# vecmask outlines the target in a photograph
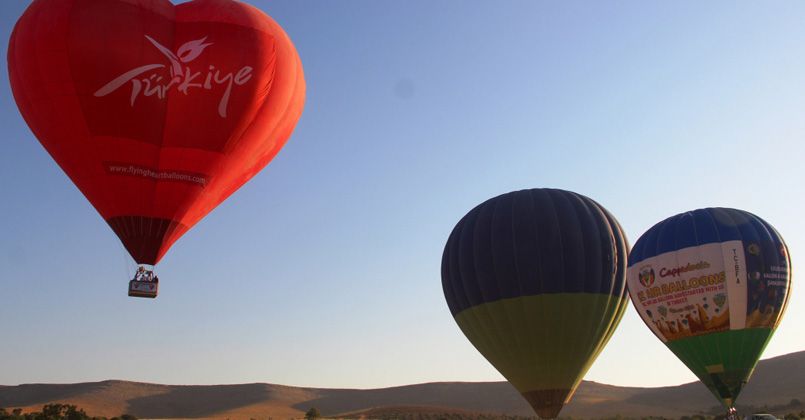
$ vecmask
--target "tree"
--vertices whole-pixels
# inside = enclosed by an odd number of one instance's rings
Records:
[[[24,417],[39,420],[91,420],[84,410],[73,405],[54,403],[52,404],[46,404],[42,409],[42,413],[30,413]]]
[[[0,420],[108,420],[104,417],[91,417],[83,410],[74,405],[55,403],[43,405],[41,412],[35,412],[23,413],[21,408],[14,408],[10,414],[6,409],[0,408]],[[138,420],[133,416],[124,414],[121,418],[113,418],[119,420]]]
[[[320,417],[320,413],[318,409],[314,407],[311,407],[305,414],[305,419],[308,420],[314,420]]]

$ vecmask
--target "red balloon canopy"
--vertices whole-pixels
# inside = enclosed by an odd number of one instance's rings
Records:
[[[8,52],[9,73],[14,96],[22,114],[39,141],[113,229],[134,259],[140,264],[156,264],[178,238],[270,162],[287,140],[302,113],[305,91],[302,65],[293,45],[280,26],[256,8],[231,0],[201,0],[175,5],[168,0],[35,0],[20,18],[11,37]]]

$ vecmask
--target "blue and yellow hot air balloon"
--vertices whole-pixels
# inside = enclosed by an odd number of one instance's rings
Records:
[[[745,211],[727,208],[706,208],[676,215],[656,224],[638,239],[629,256],[628,287],[633,304],[642,318],[654,333],[710,390],[731,413],[734,403],[781,319],[790,295],[791,267],[787,246],[777,231],[761,218]]]
[[[442,285],[449,308],[460,328],[475,347],[525,398],[541,418],[555,419],[615,330],[627,305],[625,285],[627,242],[617,221],[597,202],[576,193],[553,189],[532,189],[513,192],[493,198],[477,206],[461,219],[452,231],[444,250],[442,264]]]

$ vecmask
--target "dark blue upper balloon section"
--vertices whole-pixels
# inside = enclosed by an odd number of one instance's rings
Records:
[[[601,293],[623,296],[625,292],[626,257],[628,253],[628,246],[622,230],[615,219],[595,201],[576,193],[553,189],[533,189],[508,193],[491,199],[477,206],[461,219],[452,231],[444,250],[442,262],[442,283],[447,303],[453,315],[473,306],[502,299],[550,293]]]
[[[655,225],[638,239],[629,256],[629,267],[648,258],[668,252],[699,245],[736,240],[741,240],[748,243],[755,243],[764,247],[772,247],[764,254],[771,255],[779,252],[779,247],[785,246],[781,237],[771,225],[755,215],[745,211],[728,208],[706,208],[678,214]]]

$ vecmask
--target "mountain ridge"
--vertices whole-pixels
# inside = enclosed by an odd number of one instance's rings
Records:
[[[142,418],[219,418],[240,419],[301,418],[309,408],[316,407],[324,416],[348,418],[404,417],[427,412],[466,415],[470,413],[530,417],[535,416],[527,403],[508,382],[433,382],[373,389],[328,388],[298,387],[267,383],[212,385],[168,385],[111,379],[102,381],[68,384],[36,384],[0,385],[0,407],[37,411],[46,403],[63,403],[77,405],[93,416],[113,417],[126,413]],[[715,399],[701,382],[694,382],[680,385],[650,388],[608,385],[591,381],[583,381],[572,400],[559,414],[563,417],[601,418],[618,415],[629,417],[659,416],[673,418],[698,414],[717,414],[721,411]],[[742,393],[738,403],[739,410],[765,409],[779,415],[805,410],[800,401],[805,401],[805,350],[760,361],[751,380]]]

